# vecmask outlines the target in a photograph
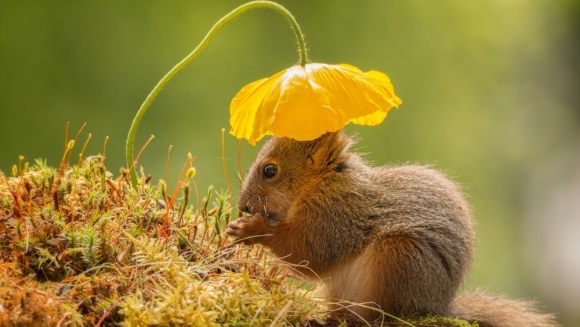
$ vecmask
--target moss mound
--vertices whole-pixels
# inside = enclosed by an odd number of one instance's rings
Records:
[[[228,194],[215,192],[211,187],[204,196],[192,196],[191,174],[182,177],[170,195],[164,182],[150,183],[150,178],[141,176],[137,192],[131,187],[125,170],[116,178],[105,167],[103,156],[93,156],[79,161],[77,165],[61,164],[57,170],[38,159],[34,165],[24,164],[22,160],[9,177],[0,171],[0,326],[301,326],[348,325],[343,321],[324,319],[325,313],[312,288],[290,276],[292,268],[270,257],[262,247],[244,247],[233,244],[222,232],[232,216],[231,200]],[[441,326],[470,326],[462,322],[441,318],[427,317],[395,322],[391,325]]]

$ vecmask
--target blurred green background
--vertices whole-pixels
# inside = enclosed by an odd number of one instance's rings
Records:
[[[572,0],[408,1],[328,1],[280,0],[295,16],[305,33],[313,62],[350,63],[364,70],[377,69],[389,74],[404,105],[390,113],[385,122],[377,127],[352,127],[348,130],[359,135],[358,147],[376,164],[414,162],[432,164],[461,183],[469,197],[477,224],[478,240],[475,264],[466,287],[485,286],[492,292],[541,301],[546,310],[555,311],[566,326],[580,325],[580,48],[580,3]],[[28,159],[45,158],[56,167],[63,152],[66,121],[71,123],[71,135],[85,122],[89,123],[80,140],[84,141],[89,131],[93,136],[86,154],[99,154],[108,135],[107,167],[116,174],[124,164],[124,141],[135,112],[153,86],[175,64],[195,47],[215,21],[243,1],[186,1],[146,2],[109,0],[72,2],[2,2],[0,12],[0,169],[8,174],[20,154]],[[219,189],[226,187],[221,166],[221,128],[228,130],[228,102],[243,85],[296,64],[297,56],[292,32],[283,17],[266,10],[247,13],[223,29],[197,60],[170,82],[150,109],[138,133],[136,152],[151,134],[157,136],[139,161],[147,172],[164,179],[168,146],[173,145],[169,182],[174,186],[177,174],[189,151],[196,157],[197,183],[202,190],[212,183]],[[237,140],[227,135],[226,152],[229,174],[237,198]],[[258,149],[244,143],[241,149],[243,166],[247,168]]]

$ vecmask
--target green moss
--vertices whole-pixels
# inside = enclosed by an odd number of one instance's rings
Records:
[[[137,193],[130,185],[126,172],[115,178],[105,169],[103,157],[93,156],[71,166],[65,165],[59,169],[48,167],[44,161],[14,171],[12,177],[0,176],[0,263],[8,273],[0,276],[0,325],[93,325],[99,323],[106,325],[149,326],[156,325],[213,326],[234,325],[239,326],[268,325],[277,319],[284,325],[298,324],[309,314],[319,310],[319,304],[311,293],[287,276],[287,271],[258,248],[243,248],[231,243],[222,232],[232,216],[229,194],[216,192],[211,187],[197,210],[189,204],[191,180],[185,177],[180,180],[178,188],[170,191],[162,180],[152,186],[142,176]]]
[[[472,323],[456,318],[436,316],[431,315],[429,316],[413,318],[411,320],[415,325],[420,326],[431,326],[452,327],[480,327],[476,322]]]

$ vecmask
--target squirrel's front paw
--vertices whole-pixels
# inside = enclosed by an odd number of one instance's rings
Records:
[[[253,216],[243,216],[236,219],[236,220],[229,223],[226,232],[229,236],[236,237],[236,242],[243,242],[246,244],[263,243],[264,238],[272,236],[271,226],[269,225],[268,220],[264,215],[259,213]]]

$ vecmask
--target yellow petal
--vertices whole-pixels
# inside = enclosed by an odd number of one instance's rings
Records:
[[[230,121],[231,129],[230,133],[239,138],[244,138],[249,140],[253,132],[257,112],[265,95],[269,93],[278,76],[283,74],[285,72],[283,71],[269,78],[265,78],[246,85],[232,100],[230,106]],[[256,139],[254,142],[249,142],[255,145]]]
[[[294,66],[271,77],[254,82],[243,88],[232,101],[230,109],[231,133],[237,137],[247,139],[252,145],[265,135],[271,134],[280,137],[289,137],[299,140],[312,140],[327,132],[338,131],[350,122],[365,125],[375,125],[381,122],[392,107],[398,107],[402,102],[394,93],[393,85],[385,74],[375,71],[364,73],[354,66],[346,65],[308,64],[304,67]]]

